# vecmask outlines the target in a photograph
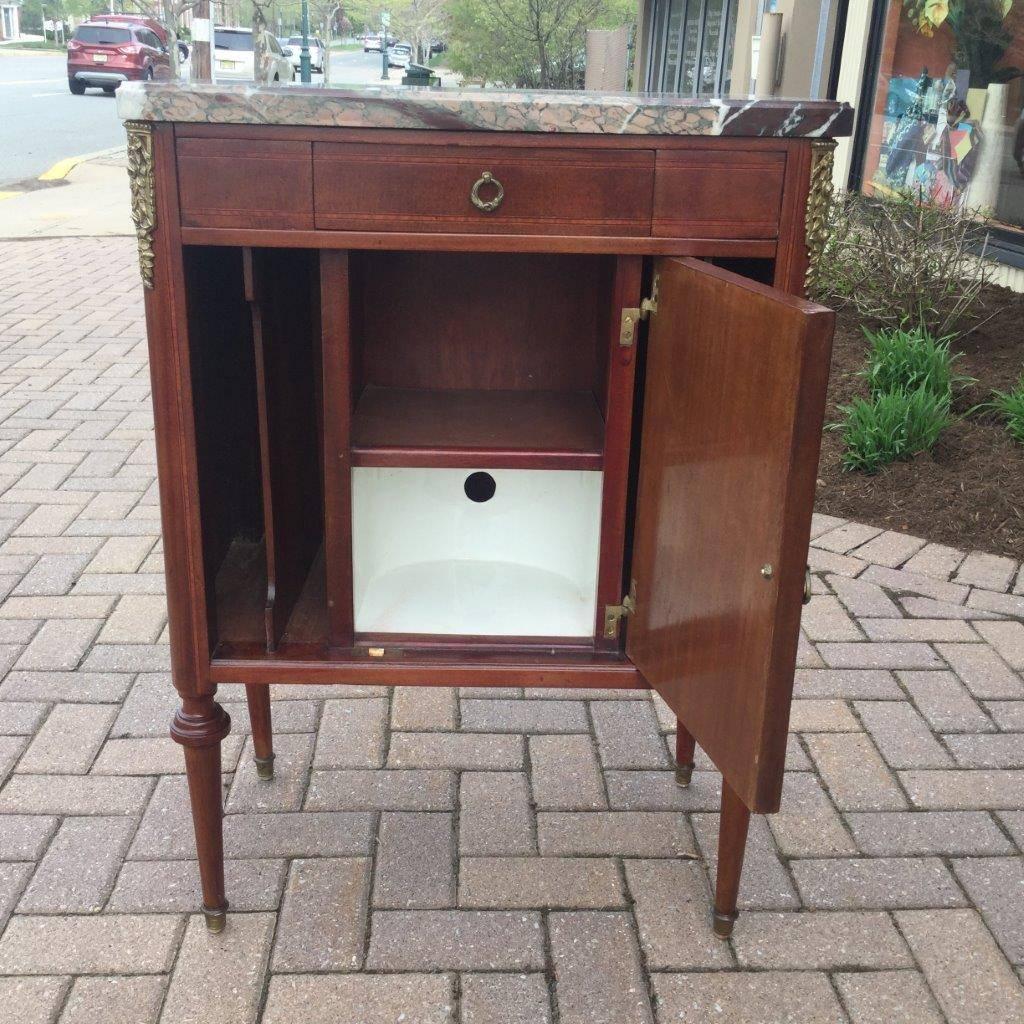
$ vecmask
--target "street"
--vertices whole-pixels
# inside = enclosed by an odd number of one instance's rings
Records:
[[[72,96],[68,88],[63,54],[27,55],[5,53],[0,49],[0,191],[5,185],[37,177],[60,160],[122,145],[125,139],[123,127],[117,117],[115,98],[92,88],[83,96]],[[381,54],[357,52],[333,52],[331,67],[332,84],[377,84],[381,76]],[[401,69],[390,69],[391,83],[399,84],[402,74]],[[314,83],[321,81],[321,76],[313,75]]]

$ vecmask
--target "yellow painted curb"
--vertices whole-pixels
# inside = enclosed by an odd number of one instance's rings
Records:
[[[0,201],[18,196],[24,193],[14,191],[0,191]]]
[[[39,176],[38,180],[45,181],[61,180],[69,174],[73,168],[89,157],[83,156],[78,156],[64,159],[56,163]]]

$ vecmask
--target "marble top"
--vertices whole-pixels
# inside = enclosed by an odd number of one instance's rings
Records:
[[[257,87],[245,84],[222,85],[157,83],[124,83],[117,92],[119,116],[124,120],[263,125],[281,125],[598,134],[744,136],[833,138],[852,134],[853,111],[849,104],[827,101],[739,98],[686,98],[661,94],[610,94],[595,92],[521,91],[400,87]]]

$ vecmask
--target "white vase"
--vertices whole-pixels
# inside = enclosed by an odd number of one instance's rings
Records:
[[[982,135],[980,153],[967,191],[966,206],[970,209],[990,213],[994,211],[998,202],[1007,142],[1007,130],[1005,121],[1008,87],[1005,83],[991,83],[987,89],[987,97],[981,122]]]

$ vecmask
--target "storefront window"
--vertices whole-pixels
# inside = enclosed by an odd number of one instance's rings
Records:
[[[972,210],[1012,228],[1024,228],[1024,0],[890,0],[863,177],[864,190],[878,194],[909,188],[936,202]]]
[[[727,94],[729,86],[729,56],[735,28],[736,4],[727,0],[655,0],[652,22],[652,58],[649,65],[647,89],[691,96]]]

